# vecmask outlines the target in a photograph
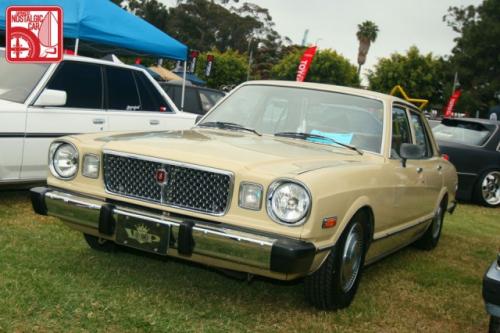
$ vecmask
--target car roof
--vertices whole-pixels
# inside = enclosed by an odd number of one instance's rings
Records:
[[[63,54],[63,60],[76,61],[92,63],[106,65],[110,65],[129,69],[136,70],[145,71],[141,68],[130,65],[118,63],[108,60],[104,59],[100,59],[83,56],[75,55]],[[5,47],[0,47],[0,51],[5,51]]]
[[[415,105],[405,100],[398,97],[373,91],[364,89],[347,87],[343,86],[329,84],[306,82],[289,81],[271,80],[257,80],[255,81],[248,81],[242,85],[268,85],[285,87],[309,89],[328,91],[341,93],[382,100],[389,103],[395,102],[407,105],[415,109],[420,111]]]

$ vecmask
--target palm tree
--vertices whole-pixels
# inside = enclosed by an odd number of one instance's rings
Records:
[[[361,67],[366,61],[366,57],[370,47],[371,43],[375,41],[377,37],[379,30],[378,26],[374,22],[370,21],[365,21],[361,24],[358,24],[358,31],[356,35],[359,41],[358,58],[358,76],[360,73]]]

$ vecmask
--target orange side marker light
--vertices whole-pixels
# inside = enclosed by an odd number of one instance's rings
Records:
[[[328,217],[323,219],[322,228],[325,229],[335,227],[337,222],[337,217]]]

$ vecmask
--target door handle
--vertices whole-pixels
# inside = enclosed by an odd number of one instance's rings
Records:
[[[159,123],[159,120],[153,119],[149,121],[150,125],[159,125],[160,121]]]
[[[417,167],[416,170],[417,173],[422,173],[423,172],[423,168],[419,167]]]
[[[105,122],[105,120],[101,118],[96,118],[94,119],[93,120],[93,124],[100,125],[100,124],[104,124]]]

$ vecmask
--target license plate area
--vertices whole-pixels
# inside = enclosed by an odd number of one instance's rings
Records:
[[[168,247],[170,235],[170,226],[159,223],[146,221],[132,217],[119,215],[117,219],[116,230],[116,243],[144,251],[159,254],[166,255]]]

